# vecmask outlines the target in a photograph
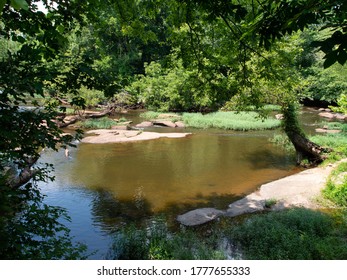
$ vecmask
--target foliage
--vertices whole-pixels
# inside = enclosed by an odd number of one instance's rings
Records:
[[[347,137],[345,133],[339,133],[337,134],[315,135],[310,137],[311,140],[320,145],[324,147],[328,147],[334,150],[330,153],[328,159],[334,161],[338,160],[347,156]]]
[[[55,150],[62,146],[71,145],[72,136],[65,135],[58,129],[54,120],[57,116],[56,105],[51,101],[41,108],[37,102],[30,104],[30,98],[44,97],[44,89],[47,83],[54,83],[61,90],[61,94],[65,94],[75,91],[81,84],[81,75],[76,71],[71,71],[64,79],[60,79],[59,74],[54,67],[50,67],[55,59],[61,55],[67,41],[65,36],[77,21],[82,22],[85,15],[90,15],[88,11],[89,3],[84,2],[59,0],[53,1],[25,0],[21,1],[2,1],[0,6],[1,12],[0,38],[8,48],[6,54],[2,53],[0,59],[0,125],[1,129],[0,144],[0,183],[1,205],[4,207],[1,212],[1,238],[6,241],[1,243],[3,247],[2,257],[12,259],[77,258],[81,257],[79,248],[74,248],[69,235],[69,231],[58,221],[66,215],[62,209],[48,206],[43,203],[43,198],[31,180],[47,180],[49,176],[49,166],[34,165],[38,160],[43,149],[48,148]],[[47,13],[39,12],[37,5],[39,1],[47,8]],[[20,107],[24,105],[32,105],[33,109]]]
[[[65,210],[59,207],[47,206],[43,201],[44,197],[40,193],[36,186],[31,184],[26,185],[17,190],[10,189],[4,182],[4,178],[1,176],[0,203],[0,259],[25,259],[49,259],[81,259],[86,258],[86,247],[82,244],[74,244],[71,240],[69,233],[69,229],[61,223],[62,219],[69,220]]]
[[[346,65],[334,64],[328,68],[323,69],[323,65],[324,61],[322,52],[317,50],[313,45],[313,42],[324,39],[329,36],[329,32],[320,30],[318,26],[300,33],[300,36],[303,40],[302,48],[304,49],[301,56],[298,60],[298,69],[301,73],[302,77],[306,82],[304,93],[305,97],[327,104],[335,103],[342,93],[343,94],[347,89],[347,84],[344,77],[346,76],[347,67]]]
[[[314,211],[299,208],[278,212],[273,212],[266,214],[251,217],[241,224],[233,228],[230,233],[230,239],[240,245],[246,259],[269,260],[276,260],[285,259],[293,260],[336,259],[345,259],[347,256],[347,247],[344,235],[347,228],[346,222],[340,223],[336,223],[329,215]]]
[[[341,94],[337,100],[337,105],[339,106],[331,106],[330,108],[337,112],[339,112],[347,115],[347,94]]]
[[[330,200],[338,206],[347,207],[347,164],[346,162],[342,162],[334,169],[328,179],[326,184],[326,188],[323,191],[323,193],[324,197]]]
[[[185,124],[190,127],[203,128],[215,128],[246,131],[249,130],[255,130],[272,129],[276,128],[280,126],[280,121],[273,118],[261,119],[257,113],[253,112],[216,112],[203,115],[204,114],[199,113],[184,113],[182,117]]]
[[[121,119],[117,121],[118,120],[111,119],[107,117],[102,117],[104,118],[94,119],[88,119],[81,124],[81,126],[84,128],[91,129],[109,129],[113,126],[118,125],[120,125],[128,120],[124,119]]]
[[[182,230],[176,233],[170,232],[163,220],[157,219],[150,224],[146,229],[138,229],[134,226],[129,226],[116,234],[111,248],[110,248],[107,259],[155,260],[182,260],[211,259],[225,259],[224,253],[218,249],[218,235],[212,236],[208,239],[199,237],[197,233],[190,229]]]
[[[347,5],[345,1],[339,0],[318,1],[310,0],[296,1],[286,0],[274,1],[266,1],[260,4],[256,4],[252,3],[253,20],[249,22],[251,29],[243,36],[258,36],[258,40],[261,45],[270,48],[273,42],[286,35],[299,30],[303,30],[313,25],[319,24],[321,30],[329,30],[330,34],[326,37],[316,41],[315,46],[325,53],[324,60],[324,67],[327,68],[337,62],[342,65],[347,61],[346,44],[347,28],[345,19],[347,11]]]
[[[337,102],[337,100],[341,100],[341,96],[347,92],[347,83],[345,79],[347,72],[347,66],[343,65],[335,64],[328,68],[323,70],[319,63],[322,60],[318,60],[316,64],[304,70],[310,74],[305,77],[307,84],[305,88],[305,93],[310,99],[317,100],[325,102],[329,104]]]
[[[287,151],[289,152],[293,152],[294,150],[294,148],[291,142],[286,134],[282,133],[275,133],[272,138],[269,139],[269,141],[283,148]]]
[[[91,108],[95,107],[100,104],[104,101],[106,100],[103,92],[98,90],[89,89],[85,87],[81,87],[78,92],[80,97],[82,97],[84,100],[84,104],[87,108]]]
[[[231,87],[226,77],[210,69],[208,78],[199,72],[197,68],[191,67],[187,68],[183,66],[183,61],[173,55],[170,59],[169,67],[164,67],[158,62],[153,62],[145,65],[145,75],[140,75],[137,80],[132,83],[127,90],[138,97],[138,100],[151,110],[155,110],[163,112],[176,111],[202,111],[206,109],[212,110],[218,108],[227,100],[226,96]],[[210,62],[206,59],[203,66],[207,68]]]

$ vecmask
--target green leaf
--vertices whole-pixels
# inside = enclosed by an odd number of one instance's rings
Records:
[[[337,62],[338,60],[339,64],[344,65],[347,60],[347,54],[345,50],[341,50],[338,55],[337,58]]]
[[[332,51],[332,52],[327,53],[325,57],[324,56],[325,60],[323,65],[325,69],[326,68],[327,68],[334,64],[337,60],[338,59],[337,57],[337,53],[336,51]]]
[[[28,3],[24,0],[11,0],[11,6],[16,9],[18,10],[21,9],[28,10],[29,8],[29,7]]]
[[[1,14],[5,4],[6,4],[6,0],[0,0],[0,14]]]

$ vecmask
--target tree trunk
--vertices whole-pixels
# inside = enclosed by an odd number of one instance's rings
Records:
[[[286,134],[294,146],[296,153],[296,161],[299,166],[301,164],[302,160],[307,159],[310,163],[315,164],[322,162],[325,158],[324,153],[329,152],[329,149],[324,148],[314,143],[307,138],[305,134],[300,127],[298,121],[296,109],[294,104],[288,104],[282,108],[283,116],[283,122],[284,130]]]

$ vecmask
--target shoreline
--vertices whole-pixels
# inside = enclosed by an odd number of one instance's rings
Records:
[[[193,226],[203,224],[213,220],[221,216],[234,217],[246,214],[258,212],[266,210],[281,210],[294,207],[300,207],[312,209],[317,209],[321,208],[317,200],[320,196],[322,191],[325,187],[326,182],[333,169],[340,163],[347,160],[347,159],[325,166],[320,166],[305,170],[293,175],[288,176],[262,185],[255,191],[241,199],[234,202],[229,205],[228,209],[224,210],[220,210],[213,208],[201,208],[190,211],[181,215],[177,216],[177,221],[186,226]]]

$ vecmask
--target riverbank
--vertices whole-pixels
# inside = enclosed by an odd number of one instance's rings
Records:
[[[193,226],[205,223],[221,216],[234,217],[244,214],[263,211],[267,209],[276,210],[282,210],[288,208],[299,207],[311,209],[322,208],[318,201],[321,195],[322,190],[326,187],[326,182],[331,173],[339,163],[335,163],[306,170],[296,174],[265,184],[261,185],[259,189],[243,198],[234,202],[229,205],[228,209],[224,210],[219,210],[212,208],[202,208],[193,210],[177,217],[177,220],[182,224],[188,226]],[[342,161],[347,161],[346,159]]]

